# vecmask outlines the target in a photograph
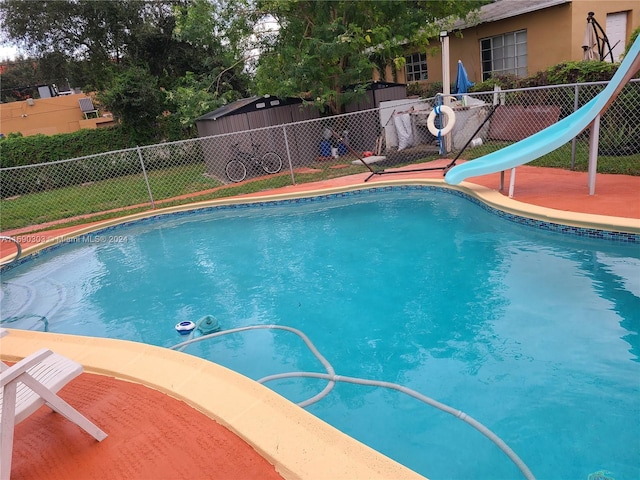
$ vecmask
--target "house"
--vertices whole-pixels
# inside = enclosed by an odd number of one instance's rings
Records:
[[[595,19],[605,32],[613,51],[614,61],[618,61],[633,31],[640,26],[640,2],[636,0],[498,0],[481,8],[474,23],[456,22],[452,31],[447,32],[449,40],[449,79],[455,79],[458,59],[462,61],[471,81],[480,82],[495,74],[513,74],[524,77],[565,61],[578,61],[584,59],[582,46],[589,12],[593,12]],[[405,68],[401,70],[386,69],[384,79],[407,83],[414,82],[429,83],[442,81],[443,74],[441,40],[435,39],[422,49],[416,49],[407,56]]]
[[[91,118],[83,112],[80,100],[90,99],[85,93],[73,93],[34,99],[29,97],[25,100],[0,104],[0,133],[6,136],[11,133],[20,133],[24,136],[40,134],[50,135],[74,132],[81,129],[93,129],[115,124],[112,115],[102,112],[91,116],[96,118]]]

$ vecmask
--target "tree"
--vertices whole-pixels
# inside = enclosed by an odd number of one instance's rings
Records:
[[[125,64],[147,66],[151,74],[163,80],[165,84],[182,76],[189,70],[198,72],[206,70],[206,57],[200,47],[182,40],[174,34],[177,18],[195,2],[191,0],[168,0],[150,1],[128,0],[63,0],[32,2],[17,0],[5,0],[0,3],[0,23],[5,37],[35,58],[40,58],[55,53],[85,65],[83,86],[89,84],[95,88],[100,88],[109,83],[115,66]]]
[[[448,0],[426,1],[364,0],[262,0],[257,3],[260,15],[271,17],[278,26],[276,34],[265,36],[256,76],[258,92],[272,94],[283,97],[292,96],[308,99],[321,106],[328,105],[332,113],[340,113],[343,106],[363,88],[344,89],[348,87],[370,83],[374,69],[399,61],[407,47],[413,45],[426,45],[429,38],[437,37],[445,19],[464,16],[488,1],[454,1]]]
[[[33,57],[40,58],[54,52],[73,60],[88,64],[86,71],[90,76],[86,80],[94,85],[100,85],[105,78],[104,72],[113,62],[118,63],[124,56],[128,40],[144,21],[144,11],[146,3],[132,0],[109,1],[63,0],[35,2],[26,2],[19,0],[6,0],[0,3],[0,22],[5,36]]]
[[[166,0],[150,1],[128,0],[64,0],[33,2],[18,0],[0,1],[0,20],[5,37],[32,54],[37,72],[43,72],[49,83],[62,83],[68,78],[72,85],[99,92],[104,104],[132,128],[143,128],[150,116],[167,108],[179,117],[181,125],[192,132],[192,119],[207,112],[199,109],[218,106],[246,95],[250,79],[245,69],[243,42],[250,37],[251,25],[242,13],[249,8],[248,0]],[[129,115],[135,108],[144,122],[130,122]],[[155,92],[159,95],[156,102],[141,102],[140,98],[154,98]],[[127,84],[138,98],[127,98]],[[141,83],[146,75],[149,83],[145,89]],[[148,90],[150,85],[155,85],[154,95]],[[139,110],[144,106],[151,108],[147,113]]]
[[[251,36],[252,28],[247,16],[242,14],[249,6],[242,0],[218,1],[214,3],[208,0],[192,0],[189,4],[176,9],[176,24],[174,30],[174,39],[184,45],[188,45],[201,53],[201,69],[190,67],[171,88],[166,89],[168,108],[187,132],[191,134],[195,133],[194,119],[225,104],[246,96],[249,90],[250,79],[245,67],[246,63],[245,52],[246,45],[245,40]]]
[[[164,102],[157,79],[145,67],[128,67],[115,76],[108,89],[98,94],[98,100],[122,122],[123,127],[131,133],[139,142],[144,142],[153,137],[153,131],[157,118],[162,112],[164,108]]]
[[[64,0],[33,2],[18,0],[0,0],[0,21],[5,37],[32,54],[35,71],[44,73],[48,83],[66,84],[66,78],[73,85],[96,91],[103,105],[121,119],[125,127],[147,139],[153,122],[161,112],[164,125],[175,121],[189,134],[193,134],[193,120],[213,108],[243,96],[248,92],[249,78],[244,68],[242,42],[249,37],[251,26],[244,15],[239,14],[248,8],[247,0],[168,0],[149,1],[129,0]]]
[[[23,56],[19,57],[2,65],[0,73],[0,80],[1,90],[0,101],[5,102],[22,100],[34,96],[35,89],[33,80],[36,70],[36,66],[35,62]]]

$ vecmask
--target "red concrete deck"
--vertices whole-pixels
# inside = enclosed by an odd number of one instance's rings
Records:
[[[100,443],[65,418],[44,407],[16,426],[11,474],[12,480],[86,480],[147,479],[151,480],[244,479],[282,480],[276,470],[250,446],[230,431],[184,403],[158,391],[136,384],[98,375],[83,373],[60,391],[59,395],[107,432],[108,437]]]
[[[12,471],[12,479],[164,479],[273,479],[282,477],[252,448],[230,431],[184,403],[152,389],[102,376],[85,373],[61,390],[61,395],[109,434],[105,441],[98,443],[61,417],[44,408],[16,427]],[[596,195],[588,196],[587,174],[553,169],[523,166],[518,168],[514,199],[522,202],[561,210],[638,219],[640,215],[640,177],[601,174],[597,176]],[[312,190],[362,183],[367,173],[315,183],[281,188],[273,193],[286,193]],[[375,176],[370,181],[407,178],[442,178],[442,171]],[[471,179],[474,183],[497,189],[500,183],[499,173]],[[78,226],[39,234],[48,238],[82,228]],[[0,256],[9,254],[6,243]]]

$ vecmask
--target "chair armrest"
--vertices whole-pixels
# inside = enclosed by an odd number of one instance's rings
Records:
[[[54,353],[48,349],[41,349],[16,363],[11,367],[3,371],[0,375],[1,380],[0,385],[3,389],[7,384],[26,372],[28,369],[37,364],[47,357]]]

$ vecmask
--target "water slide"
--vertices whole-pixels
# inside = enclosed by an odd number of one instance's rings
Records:
[[[532,161],[560,147],[568,142],[594,122],[594,120],[610,106],[622,89],[640,69],[640,35],[635,41],[623,60],[613,77],[604,90],[581,108],[565,118],[527,138],[499,150],[460,165],[454,167],[445,174],[445,181],[450,184],[456,185],[468,178],[507,170]]]

